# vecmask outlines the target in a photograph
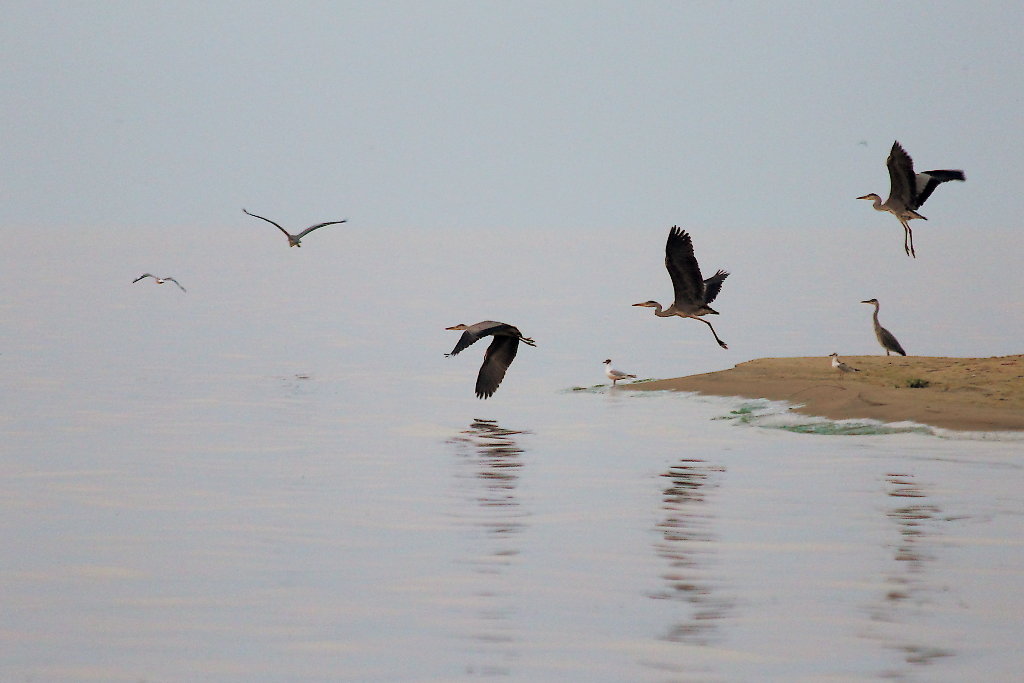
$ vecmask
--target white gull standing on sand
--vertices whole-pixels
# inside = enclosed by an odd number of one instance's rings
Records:
[[[613,386],[616,386],[617,381],[629,378],[636,378],[636,375],[632,374],[628,374],[619,370],[615,369],[611,366],[612,360],[607,358],[603,363],[606,366],[605,373],[608,378],[613,381]]]
[[[844,362],[840,361],[837,353],[834,352],[830,354],[831,360],[831,365],[839,372],[841,377],[848,373],[855,372],[859,372],[860,370],[849,365]]]

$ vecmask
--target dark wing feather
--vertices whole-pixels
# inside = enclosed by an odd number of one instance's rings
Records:
[[[962,170],[932,170],[916,174],[916,191],[915,202],[912,208],[917,209],[928,199],[935,189],[942,183],[955,180],[960,181],[965,181],[965,175]]]
[[[695,304],[701,302],[704,294],[704,285],[698,264],[693,252],[692,242],[689,234],[677,226],[673,226],[667,239],[665,263],[673,284],[676,304]]]
[[[170,277],[167,277],[163,280],[172,282],[180,288],[183,292],[184,292],[188,291],[175,279]]]
[[[898,141],[895,141],[887,161],[891,184],[890,195],[885,204],[890,203],[894,198],[906,208],[912,208],[915,202],[916,190],[916,180],[913,168],[912,158],[907,154]]]
[[[729,273],[722,270],[718,270],[715,275],[704,281],[705,291],[705,303],[710,304],[716,299],[721,289],[724,280],[728,277]]]
[[[463,333],[453,350],[447,355],[452,356],[456,355],[480,339],[482,337],[477,334],[471,329],[467,329]]]
[[[297,235],[297,238],[300,239],[309,233],[317,229],[328,225],[345,223],[348,220],[342,220],[340,221],[335,221],[325,222],[313,225],[305,229]]]
[[[249,212],[243,208],[243,212],[250,216],[258,218],[267,222],[273,225],[279,229],[283,233],[288,237],[291,238],[291,234],[287,232],[284,228],[275,222],[271,220],[261,216]]]
[[[495,337],[485,353],[484,360],[479,372],[476,384],[475,391],[478,398],[485,399],[491,396],[497,389],[504,377],[507,369],[514,359],[516,355],[519,343],[519,338],[511,336],[501,335]]]
[[[888,349],[888,350],[896,352],[903,356],[907,355],[903,348],[893,335],[886,328],[881,328],[879,330],[883,347]]]

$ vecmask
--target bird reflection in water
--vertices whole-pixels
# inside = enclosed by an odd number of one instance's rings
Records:
[[[663,492],[664,519],[657,525],[661,536],[655,544],[656,553],[668,562],[669,568],[662,576],[668,587],[650,596],[655,599],[676,600],[686,603],[689,607],[684,619],[673,625],[665,638],[671,641],[704,645],[711,641],[719,620],[726,616],[732,605],[730,600],[721,596],[712,577],[716,537],[713,532],[714,518],[707,508],[708,495],[719,486],[718,479],[724,468],[698,459],[684,459],[662,474],[670,482]]]
[[[925,665],[938,658],[952,655],[952,651],[931,645],[905,642],[902,636],[904,629],[890,630],[887,625],[897,626],[916,613],[911,609],[924,610],[943,589],[930,585],[927,579],[928,564],[936,559],[927,550],[928,543],[935,530],[936,523],[943,520],[938,507],[928,501],[925,493],[912,474],[888,473],[886,477],[887,494],[892,500],[886,514],[899,531],[899,539],[893,546],[892,570],[885,578],[886,587],[883,597],[870,610],[871,618],[883,626],[887,633],[881,635],[886,648],[899,651],[906,665]],[[885,676],[902,677],[906,672],[886,671]]]
[[[523,520],[527,515],[516,495],[522,466],[521,453],[516,438],[526,432],[505,429],[492,420],[478,418],[465,430],[450,440],[459,456],[456,465],[456,481],[459,498],[470,505],[460,505],[456,514],[470,528],[472,539],[469,555],[459,561],[472,568],[475,578],[466,582],[471,595],[463,604],[471,606],[471,614],[462,616],[471,631],[467,637],[472,643],[473,662],[467,663],[466,674],[482,676],[507,676],[512,674],[511,664],[520,657],[514,646],[518,639],[512,628],[511,619],[514,612],[515,596],[508,586],[508,574],[519,554],[519,537],[525,526]]]

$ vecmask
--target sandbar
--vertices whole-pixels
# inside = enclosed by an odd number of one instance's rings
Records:
[[[869,418],[887,422],[911,421],[952,430],[971,431],[1024,430],[1024,354],[989,358],[870,356],[842,356],[842,360],[860,371],[840,375],[828,357],[765,358],[744,362],[724,371],[623,385],[630,390],[674,390],[713,395],[780,400],[797,404],[792,410],[805,414],[835,419]]]

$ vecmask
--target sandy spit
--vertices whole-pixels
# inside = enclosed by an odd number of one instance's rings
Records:
[[[724,371],[627,385],[629,390],[673,390],[715,395],[782,400],[801,405],[793,410],[806,414],[836,419],[871,418],[887,422],[912,421],[948,429],[973,431],[1024,430],[1024,354],[990,358],[867,356],[840,357],[860,372],[841,375],[832,368],[828,357],[768,358],[749,361]]]

